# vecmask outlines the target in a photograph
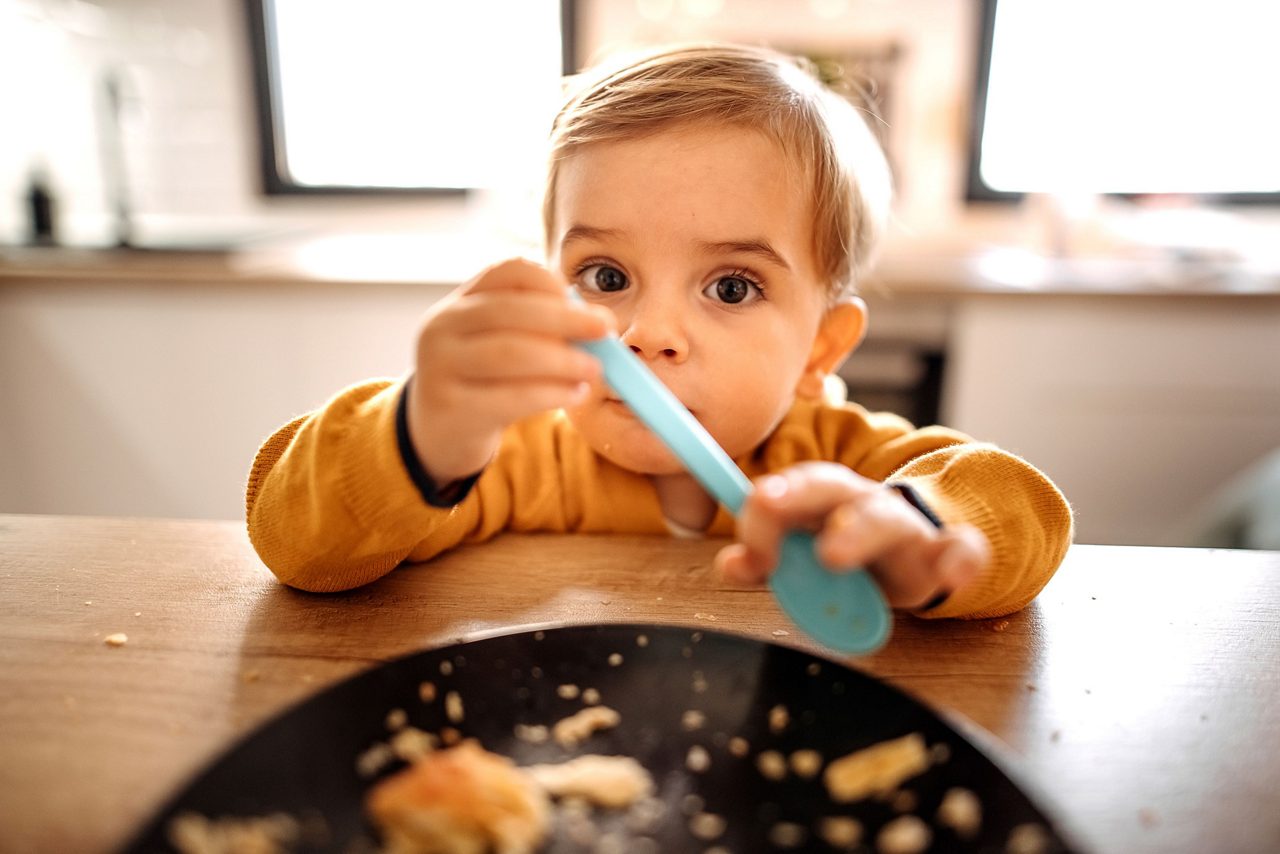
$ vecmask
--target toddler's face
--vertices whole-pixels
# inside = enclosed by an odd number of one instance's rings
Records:
[[[563,162],[557,184],[551,262],[589,301],[607,306],[617,315],[619,334],[733,457],[751,451],[767,437],[793,402],[797,383],[805,370],[826,303],[813,255],[810,207],[787,157],[775,142],[748,129],[693,127],[666,131],[637,140],[588,144]],[[584,403],[568,413],[596,451],[625,468],[650,475],[681,472],[681,465],[601,382]]]

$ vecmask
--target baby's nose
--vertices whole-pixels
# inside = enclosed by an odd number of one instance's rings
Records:
[[[681,363],[688,355],[688,338],[684,324],[674,306],[658,305],[654,303],[637,307],[621,336],[623,341],[641,358],[649,360],[664,359]]]

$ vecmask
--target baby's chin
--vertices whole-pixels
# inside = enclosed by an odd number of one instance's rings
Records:
[[[593,440],[588,436],[588,442],[595,452],[615,465],[634,473],[650,476],[658,476],[684,473],[686,470],[677,458],[654,436],[650,435],[642,439],[622,442]]]

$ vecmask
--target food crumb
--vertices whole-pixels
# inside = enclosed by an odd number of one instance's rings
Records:
[[[601,696],[598,690],[594,688],[588,688],[583,690],[582,695],[583,702],[588,705],[598,705],[601,701]]]
[[[649,639],[647,635],[641,634],[637,636],[636,642],[637,646],[642,647],[647,647],[649,643]]]
[[[787,763],[782,754],[776,751],[768,750],[758,754],[756,760],[757,768],[764,777],[773,781],[780,781],[785,778],[787,771]]]
[[[419,696],[422,702],[427,703],[432,703],[436,699],[437,693],[436,686],[431,681],[425,681],[419,684]]]
[[[449,691],[445,697],[445,705],[446,715],[450,722],[456,724],[461,723],[464,719],[464,707],[463,702],[459,694],[455,691]]]
[[[610,809],[618,809],[630,807],[643,800],[651,798],[654,786],[651,775],[637,760],[628,756],[583,755],[562,763],[527,766],[524,771],[551,796],[581,802],[572,808],[584,814],[589,813],[590,804]]]
[[[693,675],[692,690],[696,693],[705,693],[708,687],[708,684],[702,671],[695,671]]]
[[[806,668],[807,675],[816,676],[820,673],[821,669],[820,665],[816,662],[812,662]]]
[[[822,767],[823,759],[821,752],[810,749],[801,749],[792,753],[790,757],[790,767],[792,772],[803,779],[811,779],[818,774]]]
[[[890,821],[882,828],[876,839],[877,850],[883,854],[917,854],[926,850],[931,843],[932,833],[926,824],[916,816],[904,815]]]
[[[750,748],[749,743],[746,739],[737,736],[730,738],[728,745],[729,752],[734,756],[739,758],[744,757],[749,753]]]
[[[563,684],[557,687],[557,695],[563,699],[569,700],[577,698],[580,694],[580,690],[578,686],[573,684]]]
[[[615,652],[608,656],[608,664],[611,666],[616,667],[622,664],[623,660],[623,656],[619,653]]]
[[[545,632],[540,630],[534,633],[534,641],[540,641],[544,640],[545,636]]]
[[[461,733],[456,729],[452,727],[443,727],[440,731],[440,739],[445,745],[450,746],[457,745],[461,740]]]
[[[136,617],[141,617],[143,613],[139,612],[135,612],[134,615]]]
[[[1006,842],[1005,849],[1006,854],[1041,854],[1048,850],[1050,840],[1048,834],[1041,825],[1033,823],[1027,823],[1016,826],[1011,830]]]
[[[789,720],[789,714],[787,709],[784,705],[780,704],[771,708],[768,714],[768,723],[770,731],[775,734],[782,732],[787,727]]]
[[[982,809],[980,800],[974,792],[966,788],[956,787],[946,791],[937,811],[937,818],[940,823],[952,829],[960,836],[967,839],[974,837],[981,828]]]
[[[899,738],[880,742],[832,761],[827,767],[824,777],[825,784],[832,799],[840,803],[855,801],[874,794],[888,794],[904,781],[925,771],[930,763],[923,736],[917,732]]]
[[[553,727],[553,738],[563,747],[572,748],[598,730],[615,727],[621,720],[620,714],[612,708],[600,705],[587,707],[572,715],[557,722]]]
[[[439,672],[443,675],[447,676],[453,674],[453,664],[447,660],[441,662],[439,666]]]
[[[990,630],[994,632],[1004,632],[1010,625],[1010,620],[1000,620],[989,623]]]
[[[773,630],[771,634],[775,637],[782,637],[789,636],[789,632],[785,630],[777,629],[779,630]]]
[[[366,778],[374,776],[384,767],[395,758],[394,750],[387,744],[382,742],[377,742],[357,756],[356,763],[356,768],[359,775]]]
[[[387,715],[385,721],[385,725],[388,730],[394,732],[398,731],[404,728],[408,721],[407,713],[402,709],[397,708],[391,710]]]
[[[389,743],[393,753],[402,760],[411,762],[421,758],[435,749],[437,741],[435,736],[414,727],[409,726],[402,729],[392,736]]]
[[[801,825],[789,822],[777,822],[771,828],[768,835],[771,843],[775,848],[791,849],[800,847],[805,841],[807,834],[806,829]]]
[[[705,805],[705,800],[700,796],[693,793],[685,795],[681,800],[680,808],[682,813],[687,816],[693,816],[704,811]]]
[[[861,841],[863,833],[863,828],[860,822],[854,818],[843,816],[824,817],[819,824],[818,834],[829,846],[838,850],[847,850],[855,848]]]
[[[126,633],[115,633],[107,636],[104,640],[105,644],[112,647],[120,647],[126,644],[128,640]]]
[[[703,773],[709,769],[711,763],[710,756],[704,747],[697,745],[693,745],[689,750],[687,754],[685,763],[687,768],[694,773]]]
[[[244,673],[241,678],[244,683],[250,683],[258,681],[260,678],[260,672],[257,670],[251,670]]]
[[[214,819],[195,813],[188,812],[179,815],[170,821],[167,828],[169,841],[180,852],[254,851],[267,853],[293,850],[303,835],[302,827],[294,818],[282,813],[253,817],[221,817]]]
[[[690,819],[689,824],[690,833],[697,838],[704,841],[711,841],[722,836],[726,829],[727,823],[724,817],[713,813],[699,812]]]
[[[705,724],[706,718],[704,713],[698,710],[691,710],[684,711],[681,722],[683,729],[691,732],[702,728]]]

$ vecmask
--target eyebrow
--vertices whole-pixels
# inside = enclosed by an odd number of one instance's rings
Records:
[[[562,246],[577,240],[584,240],[617,238],[623,235],[620,229],[601,228],[579,224],[574,224],[565,233],[561,240]]]
[[[724,241],[697,241],[697,248],[707,254],[738,253],[756,256],[790,272],[791,266],[765,239],[748,239]],[[561,240],[562,247],[578,240],[607,239],[615,239],[623,236],[624,232],[619,229],[603,228],[581,224],[573,224],[565,233]]]
[[[741,253],[756,256],[785,270],[791,270],[790,266],[784,258],[764,239],[751,239],[747,240],[710,242],[701,241],[698,245],[700,249],[709,254],[722,253]]]

